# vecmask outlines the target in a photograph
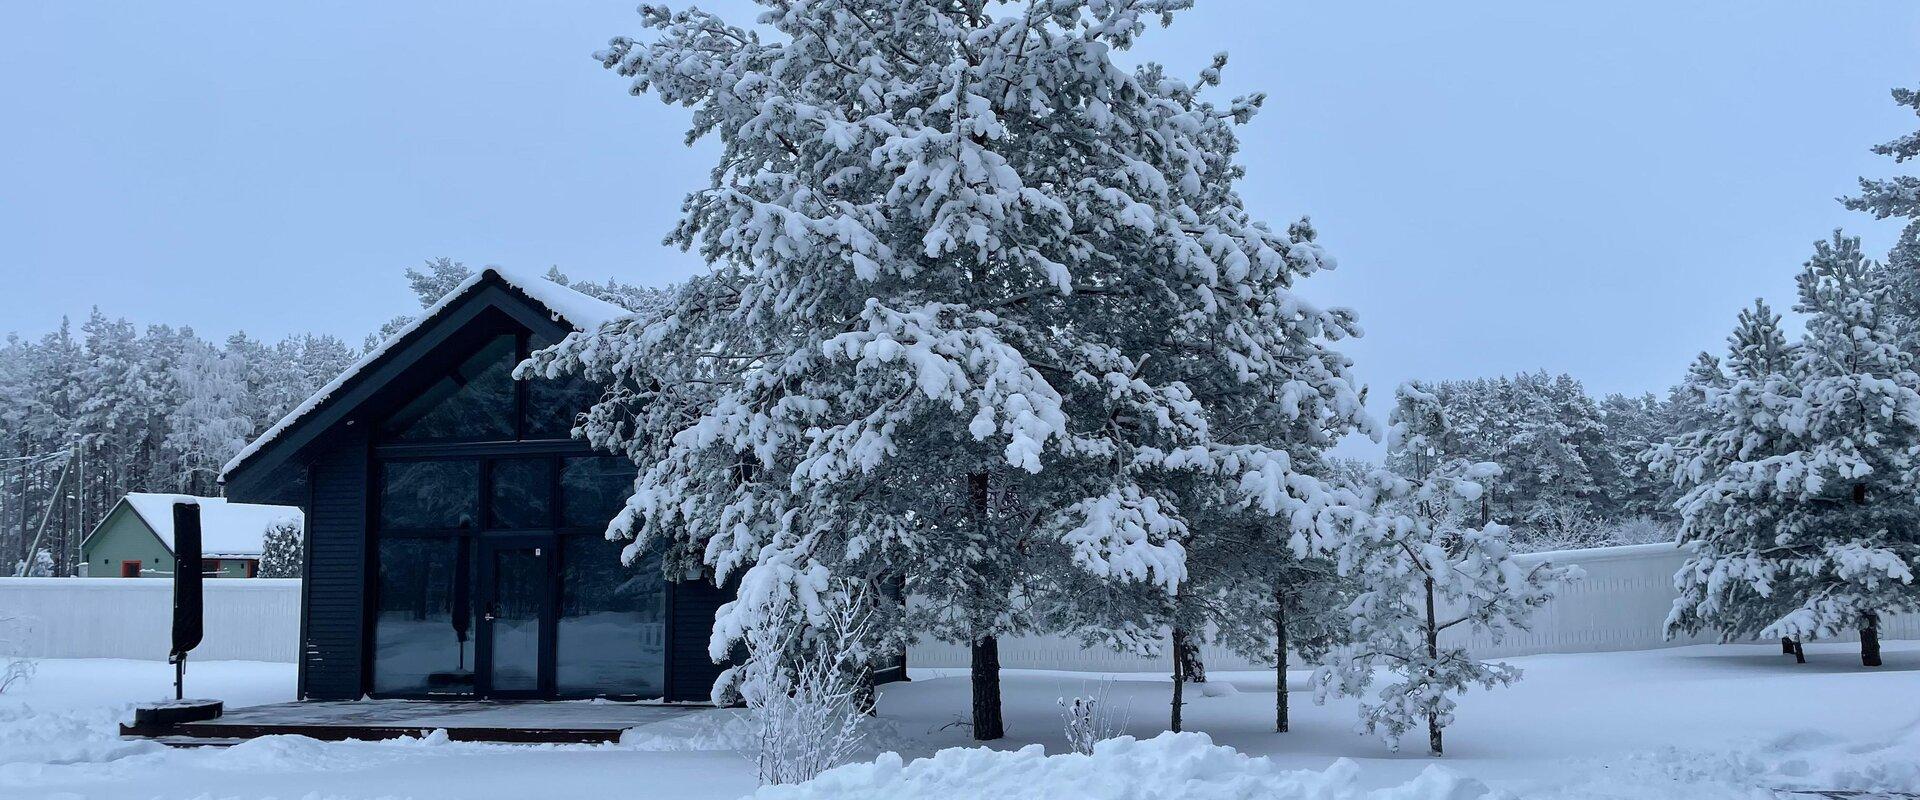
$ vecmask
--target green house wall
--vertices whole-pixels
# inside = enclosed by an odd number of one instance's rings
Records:
[[[83,544],[81,549],[91,577],[119,578],[123,561],[136,560],[141,562],[141,577],[171,577],[175,570],[175,560],[159,537],[127,503],[123,501],[116,505]],[[228,559],[223,561],[219,575],[210,577],[247,578],[247,565],[244,560]]]

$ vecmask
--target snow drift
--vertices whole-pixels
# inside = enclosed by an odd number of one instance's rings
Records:
[[[896,753],[886,753],[873,762],[841,766],[803,784],[763,787],[752,796],[758,800],[951,800],[986,797],[1019,800],[1178,798],[1185,800],[1242,800],[1255,797],[1277,800],[1475,800],[1489,795],[1487,786],[1439,766],[1430,766],[1408,784],[1365,792],[1358,788],[1359,765],[1342,758],[1324,770],[1284,770],[1263,757],[1249,757],[1200,733],[1165,733],[1144,741],[1123,737],[1099,742],[1090,756],[1070,753],[1048,756],[1039,744],[1012,751],[966,748],[943,749],[931,757],[907,763]]]

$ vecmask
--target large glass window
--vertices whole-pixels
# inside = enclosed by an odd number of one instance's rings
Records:
[[[388,419],[383,431],[389,438],[406,441],[435,440],[509,440],[515,438],[516,397],[511,371],[517,356],[518,336],[503,333],[491,339],[447,374],[435,381]]]
[[[478,461],[389,461],[382,466],[379,516],[381,527],[386,530],[454,529],[476,527],[478,514]]]
[[[470,569],[465,540],[458,537],[418,538],[383,538],[378,545],[379,578],[374,667],[374,692],[416,694],[470,694],[473,690],[472,615],[465,587],[471,584],[461,572]]]
[[[629,567],[620,563],[621,544],[589,533],[563,536],[562,602],[557,626],[556,687],[563,694],[599,694],[655,697],[663,695],[666,647],[665,628],[665,584],[658,556],[645,557]]]
[[[598,388],[575,373],[556,378],[532,378],[527,381],[525,437],[529,439],[570,439],[572,429],[579,417],[587,411],[598,397]],[[529,352],[550,347],[554,341],[535,335],[529,339]]]
[[[521,529],[552,526],[551,518],[554,462],[551,458],[500,459],[491,463],[490,515],[492,527]]]
[[[638,468],[631,461],[618,455],[566,458],[561,481],[564,500],[563,504],[564,524],[568,527],[604,530],[632,494]]]

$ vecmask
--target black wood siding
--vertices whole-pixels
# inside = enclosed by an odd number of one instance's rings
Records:
[[[348,429],[310,464],[311,505],[307,515],[307,559],[303,619],[303,638],[300,668],[301,696],[312,699],[353,699],[361,696],[363,670],[367,663],[363,645],[366,595],[369,454],[364,432]]]
[[[672,632],[669,653],[667,700],[704,701],[710,698],[713,684],[726,665],[714,663],[707,653],[716,610],[723,604],[735,598],[736,591],[733,587],[719,588],[704,580],[675,583],[671,591],[670,626]]]

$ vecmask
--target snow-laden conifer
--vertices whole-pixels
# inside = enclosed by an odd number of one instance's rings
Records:
[[[1795,310],[1807,316],[1806,332],[1797,346],[1786,347],[1775,316],[1761,304],[1743,314],[1730,344],[1728,388],[1707,391],[1708,424],[1673,439],[1656,457],[1687,490],[1680,503],[1687,561],[1675,578],[1680,594],[1666,623],[1670,633],[1715,629],[1727,640],[1749,637],[1824,638],[1859,630],[1864,664],[1878,665],[1878,616],[1916,607],[1914,572],[1920,561],[1916,507],[1915,452],[1920,446],[1920,382],[1889,307],[1887,280],[1859,250],[1859,240],[1839,234],[1819,243],[1797,279],[1799,295]]]
[[[612,389],[588,417],[587,437],[631,456],[642,469],[634,495],[611,532],[666,544],[673,569],[701,568],[741,590],[715,621],[714,656],[758,626],[817,623],[826,576],[895,585],[922,599],[911,621],[877,619],[875,629],[900,638],[907,630],[974,645],[977,737],[999,736],[996,636],[1054,623],[1085,628],[1058,591],[1080,577],[1172,595],[1186,579],[1196,500],[1229,485],[1284,522],[1288,539],[1311,527],[1324,495],[1299,458],[1364,422],[1360,393],[1331,342],[1358,333],[1350,313],[1309,303],[1293,286],[1332,263],[1305,231],[1273,230],[1250,217],[1238,197],[1235,129],[1262,107],[1259,94],[1214,102],[1223,56],[1186,81],[1153,64],[1123,69],[1112,54],[1187,3],[1063,1],[1028,5],[822,0],[766,3],[759,27],[738,27],[702,11],[641,7],[649,37],[616,39],[598,57],[641,92],[693,110],[689,138],[716,137],[721,153],[710,185],[689,195],[669,241],[698,250],[711,264],[661,311],[571,338],[527,368],[548,374],[581,369]],[[1216,409],[1237,415],[1254,402],[1272,407],[1260,440],[1218,425]],[[1115,633],[1128,646],[1154,635],[1144,626]]]
[[[1580,577],[1578,567],[1558,567],[1547,561],[1527,567],[1513,560],[1506,527],[1485,518],[1479,502],[1486,480],[1500,473],[1496,464],[1444,457],[1451,428],[1437,397],[1418,384],[1404,384],[1398,392],[1389,441],[1408,474],[1378,470],[1360,490],[1369,512],[1337,552],[1340,568],[1357,583],[1357,592],[1348,608],[1351,642],[1332,650],[1314,672],[1317,701],[1340,695],[1361,696],[1359,729],[1379,735],[1393,750],[1408,732],[1425,725],[1431,755],[1443,755],[1443,729],[1453,721],[1454,696],[1476,685],[1489,689],[1516,681],[1521,673],[1515,666],[1478,662],[1464,645],[1440,640],[1443,633],[1460,626],[1499,641],[1512,629],[1525,629],[1533,610],[1551,600],[1556,584]],[[1389,677],[1387,684],[1368,694],[1382,671]]]

